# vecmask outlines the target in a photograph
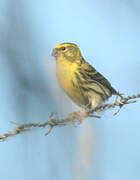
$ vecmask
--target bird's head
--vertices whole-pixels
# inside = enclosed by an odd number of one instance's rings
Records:
[[[53,55],[56,59],[63,58],[64,58],[70,61],[72,61],[79,60],[82,56],[80,50],[76,44],[72,43],[61,43],[63,44],[58,44],[60,45],[55,46],[52,52],[52,57]]]

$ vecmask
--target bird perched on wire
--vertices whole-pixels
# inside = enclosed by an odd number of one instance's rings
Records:
[[[94,109],[95,108],[106,100],[113,95],[117,95],[121,97],[122,97],[120,93],[115,90],[111,85],[109,81],[93,67],[87,62],[85,60],[83,57],[79,48],[76,44],[72,43],[63,43],[58,45],[53,49],[52,54],[56,59],[56,75],[60,86],[64,91],[75,103],[81,107],[90,109]]]

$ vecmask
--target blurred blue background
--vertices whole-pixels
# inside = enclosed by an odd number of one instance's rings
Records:
[[[35,0],[0,0],[0,93],[0,132],[1,134],[15,127],[9,121],[14,121],[22,123],[46,121],[52,111],[58,112],[57,116],[64,116],[68,113],[78,108],[63,93],[58,86],[55,77],[55,60],[50,56],[52,48],[57,44],[63,42],[73,42],[79,45],[85,58],[110,80],[113,87],[127,95],[134,94],[140,92],[140,19],[140,2],[137,0],[120,0],[116,1],[110,0],[73,0],[69,1],[59,0]],[[73,127],[74,126],[55,128],[47,137],[43,136],[47,129],[38,129],[10,138],[5,141],[0,143],[0,172],[1,180],[94,180],[140,180],[140,173],[139,169],[140,165],[140,145],[139,141],[140,137],[140,120],[139,115],[140,103],[125,106],[117,116],[112,115],[115,110],[111,110],[104,113],[102,119],[88,119],[81,126]]]

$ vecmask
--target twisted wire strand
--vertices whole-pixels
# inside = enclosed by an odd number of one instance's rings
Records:
[[[111,108],[120,107],[120,108],[127,104],[135,103],[137,101],[133,99],[135,99],[140,98],[140,94],[135,94],[137,95],[133,95],[121,98],[115,101],[114,103],[110,104],[103,104],[99,106],[93,110],[82,109],[78,111],[73,112],[70,114],[69,114],[67,118],[63,119],[54,118],[52,113],[49,118],[46,122],[32,123],[21,124],[16,122],[12,122],[15,126],[15,128],[13,130],[9,131],[6,132],[1,135],[0,136],[0,140],[3,141],[10,137],[32,130],[34,128],[47,127],[48,125],[49,129],[48,132],[44,135],[48,135],[52,130],[55,126],[60,126],[73,125],[76,123],[82,123],[83,120],[88,117],[92,117],[99,118],[99,116],[94,115],[94,113],[103,111]],[[118,112],[113,115],[115,115],[120,111],[116,111]]]

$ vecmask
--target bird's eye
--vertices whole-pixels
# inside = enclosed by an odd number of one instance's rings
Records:
[[[62,47],[61,50],[64,51],[66,50],[66,47]]]

